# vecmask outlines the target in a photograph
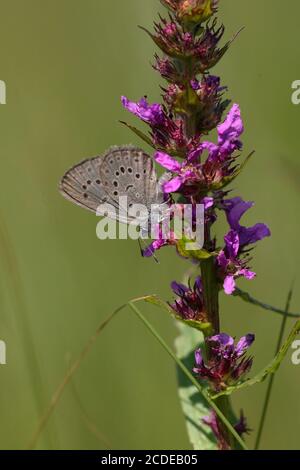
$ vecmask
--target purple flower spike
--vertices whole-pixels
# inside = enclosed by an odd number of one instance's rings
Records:
[[[142,98],[138,103],[130,101],[125,97],[123,95],[121,99],[123,105],[127,110],[135,115],[145,122],[153,126],[157,126],[161,125],[164,121],[165,117],[163,109],[161,105],[156,103],[149,105],[146,98]]]
[[[249,372],[252,364],[252,358],[246,358],[245,355],[255,338],[253,334],[248,334],[240,339],[236,346],[232,337],[224,333],[219,334],[205,339],[210,352],[209,360],[205,361],[201,350],[195,351],[195,367],[193,370],[200,380],[204,380],[208,381],[211,387],[217,392],[225,389],[229,386],[234,385]]]

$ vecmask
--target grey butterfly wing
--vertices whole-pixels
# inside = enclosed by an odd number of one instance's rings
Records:
[[[76,165],[65,174],[60,183],[60,191],[64,197],[79,206],[94,212],[103,204],[109,207],[112,205],[114,210],[107,210],[107,216],[127,223],[127,218],[119,214],[119,198],[122,196],[127,196],[129,207],[134,204],[142,204],[149,208],[154,203],[159,203],[162,199],[157,182],[157,177],[153,161],[150,156],[137,147],[129,146],[123,146],[121,147],[113,147],[107,151],[105,155],[88,159]]]
[[[152,203],[157,201],[157,177],[153,160],[142,150],[136,147],[130,146],[112,148],[103,158],[103,162],[100,169],[101,178],[104,188],[109,196],[109,202],[115,205],[119,205],[119,198],[125,196],[128,198],[128,205],[138,204],[142,204],[148,208],[150,207]]]
[[[81,207],[91,211],[96,212],[99,205],[105,203],[108,198],[100,178],[100,168],[102,161],[101,155],[96,157],[84,160],[67,171],[61,180],[59,185],[59,189],[62,195],[68,200]]]

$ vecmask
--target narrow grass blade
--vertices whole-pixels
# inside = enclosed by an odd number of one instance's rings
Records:
[[[264,402],[263,409],[260,421],[259,427],[255,444],[255,450],[259,450],[261,439],[263,432],[270,401],[273,387],[274,383],[275,376],[274,374],[270,377],[268,385]],[[293,290],[291,289],[288,295],[285,309],[286,315],[283,317],[280,331],[276,349],[275,354],[279,354],[278,353],[282,345],[285,329],[288,317],[287,314],[290,308]]]
[[[300,313],[294,313],[286,312],[283,310],[262,302],[254,298],[248,293],[238,288],[237,287],[233,295],[239,297],[246,302],[252,304],[261,308],[281,315],[286,316],[289,318],[300,318]]]

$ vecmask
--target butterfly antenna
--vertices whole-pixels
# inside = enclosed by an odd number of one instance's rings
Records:
[[[139,237],[138,241],[140,249],[141,256],[144,257],[144,253],[143,246],[145,249],[146,245],[146,244],[143,239],[142,241]],[[153,252],[152,256],[155,261],[155,262],[159,264],[159,261],[157,257],[154,252]]]

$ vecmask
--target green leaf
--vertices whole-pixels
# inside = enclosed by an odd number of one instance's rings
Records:
[[[284,343],[275,357],[266,368],[265,368],[258,374],[254,378],[239,382],[237,385],[229,387],[225,390],[217,394],[212,395],[210,396],[214,399],[220,396],[229,395],[234,392],[243,388],[247,387],[263,382],[269,375],[273,374],[277,371],[286,355],[291,345],[295,338],[300,332],[300,320],[298,320],[295,325],[287,339]]]
[[[135,127],[123,121],[121,121],[119,122],[127,127],[140,138],[150,146],[155,149],[155,147],[153,144],[152,140],[145,134],[141,131]]]
[[[210,432],[209,427],[202,422],[202,419],[210,413],[210,410],[205,399],[199,393],[196,388],[177,366],[177,370],[179,389],[179,396],[186,422],[187,430],[190,442],[195,450],[217,450],[217,444],[212,432]],[[194,329],[182,324],[178,324],[180,334],[175,342],[175,347],[178,358],[183,362],[187,369],[191,370],[194,366],[194,352],[203,342],[203,335]]]
[[[187,250],[186,245],[189,244],[193,243],[193,240],[188,240],[185,236],[181,239],[177,240],[176,245],[178,253],[182,256],[186,258],[191,258],[199,260],[209,259],[216,254],[208,251],[204,249],[194,250]]]

